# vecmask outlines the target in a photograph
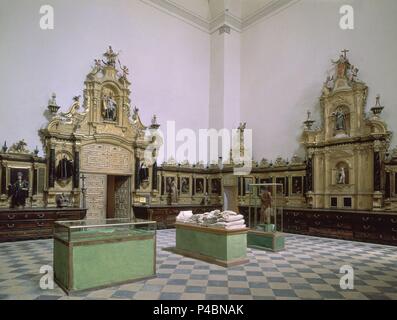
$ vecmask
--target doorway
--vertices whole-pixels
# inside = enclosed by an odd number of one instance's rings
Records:
[[[131,180],[130,176],[107,175],[107,204],[106,217],[107,219],[118,218],[130,218],[131,214]]]

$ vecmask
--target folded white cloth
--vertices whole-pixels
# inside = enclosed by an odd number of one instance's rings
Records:
[[[237,213],[233,211],[229,210],[226,210],[222,212],[222,215],[237,215]]]
[[[245,216],[238,214],[240,215],[225,215],[217,221],[223,221],[228,222],[237,221],[245,218],[243,217]]]
[[[233,230],[242,229],[246,228],[246,225],[244,224],[242,225],[236,225],[225,227],[225,230]]]
[[[176,218],[177,221],[184,222],[188,221],[193,215],[193,212],[191,211],[180,211],[179,215]]]
[[[244,219],[238,219],[240,220],[229,222],[218,222],[214,224],[214,225],[226,227],[230,226],[241,225],[245,224],[245,223]]]

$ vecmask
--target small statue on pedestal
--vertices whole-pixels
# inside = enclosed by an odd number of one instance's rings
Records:
[[[265,224],[265,223],[269,225],[271,223],[270,214],[272,198],[271,194],[268,189],[269,188],[265,188],[263,192],[260,197],[261,203],[260,222],[260,224]]]
[[[12,184],[9,185],[8,194],[11,198],[11,205],[14,209],[15,208],[25,207],[26,203],[26,198],[28,197],[29,189],[29,182],[23,179],[23,174],[20,172],[17,173],[17,179],[15,183],[11,185]]]

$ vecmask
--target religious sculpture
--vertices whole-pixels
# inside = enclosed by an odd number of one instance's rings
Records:
[[[178,199],[178,190],[177,185],[175,180],[173,180],[171,184],[171,197],[172,203],[177,203]]]
[[[339,109],[332,113],[332,114],[335,118],[335,130],[337,131],[346,130],[346,122],[345,124],[346,117],[345,113],[341,110]]]
[[[107,51],[104,55],[107,61],[101,61],[106,65],[115,68],[116,63],[116,59],[119,54],[120,53],[115,53],[112,48],[110,45]]]
[[[182,193],[189,193],[189,178],[183,177],[181,180],[181,189]]]
[[[270,212],[272,200],[272,198],[271,194],[268,189],[269,188],[265,188],[260,197],[261,203],[260,222],[262,224],[267,223],[265,224],[269,224],[271,223],[270,216]]]
[[[9,197],[11,197],[11,205],[13,208],[16,207],[24,207],[26,204],[26,198],[28,197],[29,189],[29,185],[28,181],[24,180],[22,172],[18,172],[17,175],[17,179],[15,183],[9,185],[8,192]]]
[[[338,184],[346,184],[346,173],[344,167],[341,167],[338,172]]]
[[[27,147],[27,143],[23,139],[15,143],[10,147],[9,152],[13,153],[27,153],[29,152],[26,147]]]
[[[149,170],[143,160],[140,164],[139,169],[139,178],[140,182],[147,181],[149,177]]]
[[[70,206],[70,199],[66,197],[64,193],[61,194],[56,197],[56,201],[57,205],[59,208],[66,207]]]
[[[108,96],[106,95],[104,96],[103,101],[103,116],[105,120],[112,121],[116,121],[117,115],[117,104],[113,97],[112,93],[110,92]]]
[[[57,179],[60,180],[66,180],[73,176],[73,161],[68,159],[65,154],[63,157],[59,162],[57,168]]]

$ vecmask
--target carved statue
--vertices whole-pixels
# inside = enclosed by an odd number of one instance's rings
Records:
[[[342,130],[346,130],[346,126],[345,122],[346,116],[341,110],[338,110],[331,115],[335,116],[335,130],[337,131]]]
[[[176,181],[174,181],[176,180],[172,181],[171,186],[171,195],[172,203],[177,203],[178,199],[178,191]]]
[[[181,181],[181,189],[182,193],[188,193],[189,191],[189,182],[188,178],[183,177]]]
[[[338,184],[346,184],[346,175],[344,167],[342,167],[339,169],[338,176]]]
[[[149,170],[143,161],[140,163],[139,172],[139,178],[140,182],[147,181],[149,177]]]
[[[120,60],[118,60],[119,65],[122,72],[122,74],[121,78],[122,78],[126,79],[129,74],[129,70],[127,66],[123,65],[125,66],[121,65]]]
[[[351,82],[355,82],[357,79],[358,74],[359,70],[359,69],[353,66],[351,66],[351,73],[350,80]]]
[[[20,172],[17,173],[17,180],[13,185],[9,184],[8,195],[13,198],[11,198],[11,206],[14,207],[24,207],[26,204],[26,198],[28,197],[29,187],[29,182],[23,179],[23,174]]]
[[[106,65],[114,68],[116,63],[116,59],[119,54],[114,52],[111,46],[110,45],[107,51],[104,55],[107,61],[101,61]]]
[[[265,188],[265,189],[261,195],[260,197],[261,201],[260,224],[261,223],[262,224],[267,223],[265,224],[270,224],[271,222],[270,217],[270,213],[272,198],[271,194],[268,189],[269,188]]]
[[[117,104],[115,100],[113,99],[112,94],[111,92],[108,97],[105,95],[103,99],[103,116],[105,120],[112,121],[116,121],[117,115]]]
[[[15,143],[10,147],[9,152],[24,153],[28,153],[29,151],[25,148],[27,147],[27,143],[23,139]]]
[[[96,74],[100,71],[101,71],[103,64],[102,66],[102,61],[99,59],[95,59],[94,62],[94,66],[91,72],[91,74],[95,75]]]
[[[56,200],[57,206],[61,208],[62,207],[68,207],[70,204],[70,199],[65,196],[63,192],[61,195],[57,195]]]
[[[73,176],[73,161],[68,159],[67,158],[65,154],[62,159],[59,162],[57,168],[57,179],[60,180],[66,180]]]
[[[347,52],[349,52],[349,50],[345,50],[347,49],[343,50],[342,49],[342,54],[340,55],[339,60],[333,62],[336,66],[336,75],[337,79],[346,78],[347,72],[350,67],[350,65],[349,61],[347,57]]]

